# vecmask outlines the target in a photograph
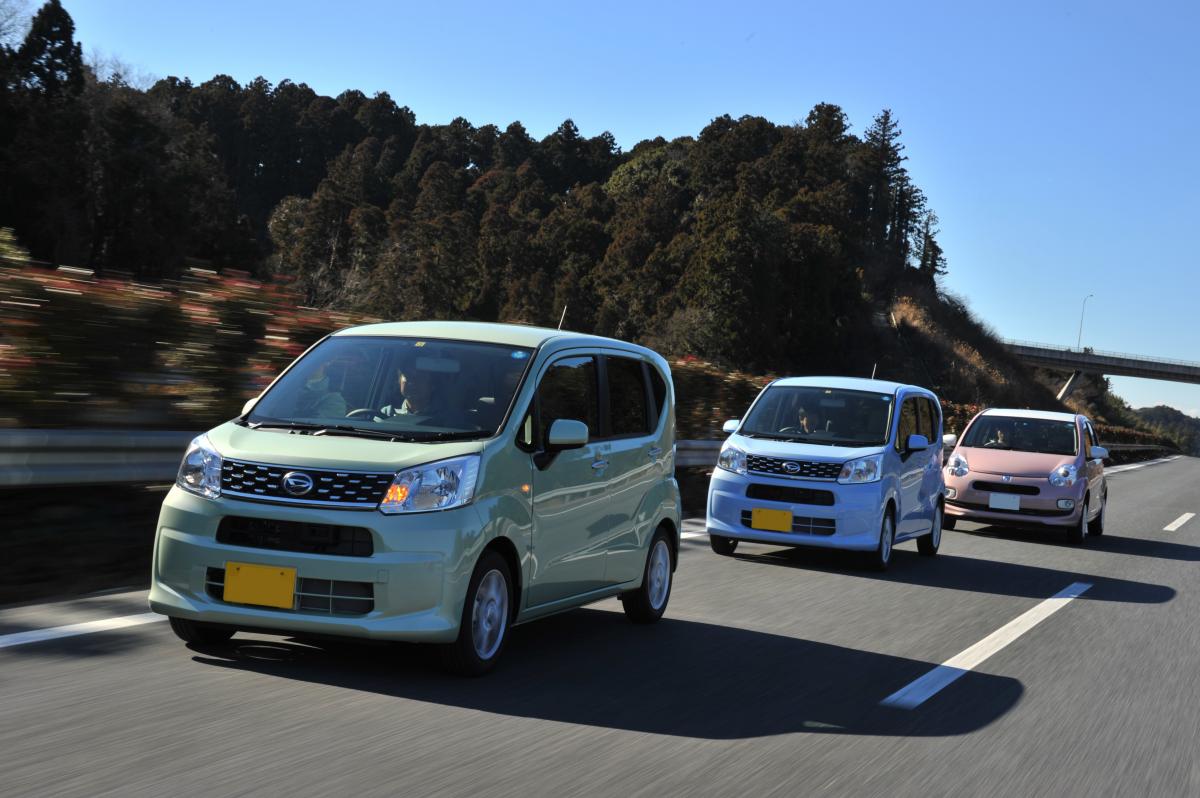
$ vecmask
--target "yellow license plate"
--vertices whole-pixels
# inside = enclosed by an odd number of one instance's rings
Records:
[[[788,533],[792,533],[793,514],[789,511],[756,508],[751,510],[751,527],[755,529]]]
[[[233,562],[226,562],[224,593],[224,599],[226,602],[292,609],[296,577],[296,568]]]

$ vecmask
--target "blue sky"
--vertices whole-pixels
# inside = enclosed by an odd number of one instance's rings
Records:
[[[321,93],[386,91],[430,124],[462,116],[478,125],[519,120],[539,138],[572,117],[586,136],[610,130],[625,150],[647,137],[694,135],[716,115],[755,114],[783,124],[801,120],[817,101],[841,104],[859,132],[881,108],[890,107],[901,122],[912,174],[941,218],[941,239],[952,269],[945,287],[967,298],[975,313],[1005,337],[1074,345],[1083,297],[1090,292],[1082,342],[1099,349],[1200,361],[1200,272],[1194,239],[1200,217],[1200,91],[1199,4],[1068,2],[1006,3],[650,3],[442,3],[265,1],[64,0],[86,52],[100,51],[154,76],[188,76],[198,83],[222,72],[244,82],[256,76],[307,83]],[[1136,406],[1167,403],[1200,417],[1200,387],[1115,377],[1115,390]]]

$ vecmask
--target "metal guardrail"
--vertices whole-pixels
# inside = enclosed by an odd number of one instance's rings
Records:
[[[178,431],[106,430],[0,430],[0,487],[153,482],[170,482],[175,478],[184,449],[197,433]]]
[[[0,487],[170,482],[174,480],[183,451],[196,433],[183,431],[103,430],[0,430]],[[724,440],[677,440],[676,445],[676,466],[684,468],[713,467]],[[1107,448],[1114,451],[1161,450],[1161,446],[1137,444],[1113,444]]]

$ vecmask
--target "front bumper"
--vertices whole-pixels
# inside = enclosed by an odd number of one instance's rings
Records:
[[[804,546],[863,551],[874,550],[878,545],[883,507],[882,486],[880,482],[858,485],[840,485],[835,482],[786,478],[760,474],[739,475],[715,467],[710,482],[705,525],[709,534],[736,539],[785,546]],[[749,528],[743,520],[744,514],[758,508],[791,511],[796,518],[815,520],[813,527],[824,528],[831,520],[835,526],[832,534],[806,532],[782,533]],[[747,497],[747,488],[753,484],[827,491],[833,494],[834,502],[831,506],[775,501]]]
[[[1002,475],[992,475],[979,472],[971,472],[962,478],[946,474],[947,497],[945,503],[945,515],[951,518],[996,525],[1015,525],[1039,527],[1070,527],[1078,524],[1085,490],[1084,480],[1077,481],[1074,485],[1057,487],[1050,484],[1048,478],[1012,477],[1010,482],[1002,483]],[[1007,484],[1013,490],[1038,490],[1036,495],[1019,495],[1021,505],[1019,510],[1000,510],[989,507],[989,499],[993,492],[980,487],[979,482]],[[1059,500],[1071,500],[1074,506],[1069,510],[1058,507]]]
[[[481,524],[474,505],[448,511],[388,517],[375,511],[356,511],[275,505],[227,498],[208,500],[174,487],[164,500],[156,537],[149,602],[153,611],[170,616],[247,628],[421,642],[449,642],[456,638],[471,567],[466,551],[479,537]],[[308,584],[354,583],[372,599],[370,610],[357,615],[305,609],[282,610],[227,603],[210,583],[213,569],[224,569],[228,561],[297,568],[297,580],[314,580]],[[277,520],[366,527],[372,535],[374,551],[369,557],[336,556],[231,545],[215,540],[219,521],[226,515]]]

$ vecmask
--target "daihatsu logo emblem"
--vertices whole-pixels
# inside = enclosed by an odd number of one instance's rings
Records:
[[[282,486],[285,492],[292,496],[302,496],[310,492],[314,484],[312,477],[305,473],[292,471],[285,474],[282,478]]]
[[[1003,482],[1007,483],[1011,483],[1011,482],[1013,478],[1011,475],[1003,475],[1002,478]]]
[[[802,467],[798,462],[786,462],[782,464],[783,470],[790,474],[796,474],[800,472]]]

